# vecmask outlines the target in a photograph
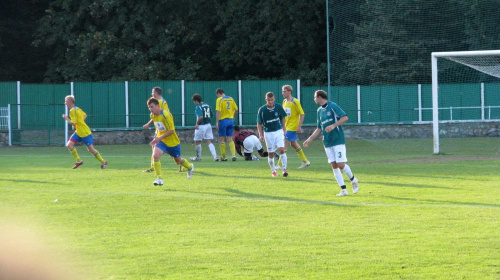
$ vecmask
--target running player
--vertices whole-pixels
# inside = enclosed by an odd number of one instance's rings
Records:
[[[149,143],[153,148],[154,170],[156,174],[157,178],[153,183],[155,185],[163,185],[163,181],[161,177],[161,166],[160,159],[164,152],[172,157],[176,164],[185,168],[188,170],[187,179],[192,178],[194,171],[194,164],[192,164],[187,160],[181,157],[181,148],[180,141],[175,131],[173,116],[169,111],[161,109],[159,105],[159,101],[153,97],[150,97],[147,102],[148,108],[151,112],[150,116],[153,121],[156,131],[154,139]]]
[[[88,151],[95,156],[96,159],[100,161],[101,165],[101,169],[105,169],[108,163],[104,160],[99,152],[94,148],[93,143],[94,142],[91,130],[86,123],[85,120],[87,117],[86,113],[80,108],[75,105],[75,99],[72,95],[65,96],[65,104],[69,110],[69,117],[63,113],[62,117],[69,123],[74,127],[75,131],[68,141],[67,143],[67,147],[70,152],[73,156],[75,158],[76,162],[72,169],[75,169],[84,163],[79,156],[77,151],[74,145],[79,142],[83,142],[86,146]]]

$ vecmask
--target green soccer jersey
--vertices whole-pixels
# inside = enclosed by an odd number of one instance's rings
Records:
[[[330,147],[342,144],[345,144],[345,138],[344,133],[341,126],[339,126],[327,133],[325,130],[326,127],[331,125],[338,121],[342,117],[347,114],[335,103],[327,100],[327,103],[317,109],[317,127],[322,129],[323,136],[323,143],[325,147]]]
[[[196,120],[201,116],[203,117],[200,123],[199,124],[201,125],[206,124],[210,124],[211,122],[211,120],[209,119],[213,118],[213,113],[211,107],[207,104],[203,102],[202,102],[197,105],[195,110],[196,116]]]
[[[267,105],[260,107],[258,111],[257,122],[263,125],[264,129],[264,132],[270,132],[277,131],[283,129],[281,121],[283,119],[287,116],[286,113],[281,105],[275,104],[273,108],[268,108]]]

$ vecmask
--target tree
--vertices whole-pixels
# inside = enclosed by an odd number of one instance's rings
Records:
[[[37,27],[36,22],[43,14],[46,7],[46,2],[37,0],[1,0],[0,5],[0,81],[15,81],[20,80],[24,82],[38,82],[43,79],[43,75],[46,70],[46,64],[49,57],[49,50],[45,48],[35,48],[30,44],[34,39],[33,35]]]
[[[341,74],[341,81],[345,84],[403,84],[430,83],[430,54],[435,51],[456,50],[467,50],[467,46],[463,42],[465,37],[464,28],[464,6],[460,5],[460,1],[430,1],[408,0],[393,1],[379,0],[364,1],[361,7],[362,20],[357,24],[353,24],[356,38],[353,42],[346,44],[351,56],[345,59],[349,69]]]

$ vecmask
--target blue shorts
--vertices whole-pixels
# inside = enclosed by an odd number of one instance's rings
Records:
[[[77,143],[81,141],[87,146],[89,146],[93,145],[93,141],[94,142],[92,134],[88,135],[89,136],[83,137],[83,138],[77,135],[75,131],[69,140],[75,143]]]
[[[219,137],[224,136],[228,136],[232,137],[233,135],[234,123],[233,119],[221,119],[223,120],[219,120],[218,129],[218,135]]]
[[[181,148],[180,144],[176,146],[172,147],[167,146],[164,142],[160,141],[155,147],[160,149],[165,153],[169,154],[171,157],[176,158],[180,157],[181,155]]]
[[[293,142],[297,141],[297,132],[295,131],[286,131],[285,138],[287,140],[291,142]]]

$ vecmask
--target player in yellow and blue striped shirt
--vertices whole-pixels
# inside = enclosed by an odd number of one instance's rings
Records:
[[[74,127],[75,131],[67,143],[67,147],[70,152],[73,156],[75,158],[76,162],[72,169],[75,169],[84,163],[79,156],[77,151],[74,145],[79,142],[83,142],[86,146],[88,151],[96,157],[101,163],[101,169],[105,169],[107,165],[107,161],[104,160],[99,152],[94,148],[93,143],[94,141],[91,130],[85,122],[85,120],[87,117],[86,113],[80,108],[75,105],[75,99],[72,95],[65,96],[65,104],[69,110],[69,117],[63,113],[62,117],[69,123]]]
[[[162,97],[162,91],[161,87],[154,87],[151,94],[153,98],[154,98],[159,101],[159,106],[162,110],[166,110],[170,112],[167,101]],[[144,172],[154,172],[154,160],[152,156],[151,158],[151,165],[149,169],[144,170]],[[142,128],[147,129],[153,124],[153,120],[149,120]]]
[[[150,117],[154,124],[156,131],[154,139],[149,143],[153,148],[154,171],[155,171],[157,178],[153,183],[155,185],[163,185],[163,181],[161,177],[161,166],[160,159],[164,152],[168,154],[174,159],[176,164],[185,168],[188,170],[187,179],[192,178],[194,170],[194,165],[187,160],[181,157],[181,148],[180,141],[176,133],[172,114],[168,111],[160,108],[158,100],[152,97],[147,101],[148,108],[151,112]]]
[[[221,161],[227,161],[226,156],[226,141],[228,143],[232,157],[232,161],[236,161],[236,152],[235,145],[233,141],[234,118],[238,111],[238,107],[232,97],[226,96],[223,89],[219,88],[216,91],[217,98],[216,103],[216,122],[215,126],[218,131],[220,149],[221,153]]]
[[[305,114],[301,105],[300,101],[292,96],[293,88],[289,85],[284,85],[282,88],[282,94],[284,98],[282,106],[288,116],[285,119],[286,124],[285,147],[285,152],[289,144],[294,148],[302,162],[302,164],[298,169],[310,166],[310,164],[298,142],[298,133],[301,133]],[[281,158],[278,163],[281,167]]]

